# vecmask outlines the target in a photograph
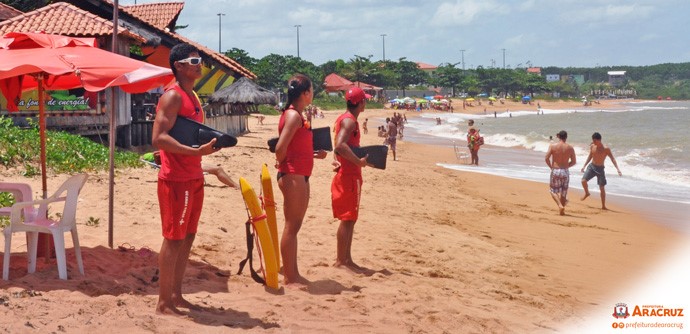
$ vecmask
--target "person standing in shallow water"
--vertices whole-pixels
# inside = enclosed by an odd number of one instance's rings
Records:
[[[567,132],[563,130],[557,134],[558,142],[550,145],[545,158],[546,165],[551,169],[550,178],[550,194],[558,206],[560,215],[565,215],[565,207],[568,201],[567,195],[569,184],[569,168],[576,164],[576,156],[573,147],[566,143],[567,137]]]
[[[311,79],[298,73],[288,81],[288,99],[279,121],[279,139],[276,145],[276,157],[278,172],[277,180],[284,199],[283,211],[285,218],[285,225],[281,239],[281,252],[283,263],[284,285],[302,287],[309,283],[298,271],[297,257],[298,244],[297,235],[301,227],[308,207],[310,192],[309,178],[312,172],[314,158],[325,159],[326,151],[321,150],[315,153],[313,149],[313,136],[310,123],[303,115],[306,107],[312,103],[313,95],[313,89]]]
[[[600,191],[601,201],[603,210],[607,210],[605,203],[606,198],[605,187],[607,183],[604,171],[604,164],[606,157],[610,158],[620,177],[623,176],[609,147],[605,145],[601,142],[602,137],[600,133],[596,132],[592,135],[592,142],[590,146],[590,153],[581,171],[584,173],[581,181],[585,193],[581,200],[585,200],[590,195],[587,182],[596,176]],[[593,163],[589,164],[590,160]]]

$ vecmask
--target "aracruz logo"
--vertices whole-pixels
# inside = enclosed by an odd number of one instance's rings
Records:
[[[624,319],[630,316],[628,309],[627,304],[623,303],[617,303],[614,308],[613,316],[617,319],[621,319],[622,318]]]

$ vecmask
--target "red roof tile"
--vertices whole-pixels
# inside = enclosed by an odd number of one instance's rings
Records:
[[[50,34],[58,34],[70,36],[91,36],[95,37],[112,35],[113,27],[112,22],[67,3],[62,2],[58,2],[27,13],[22,14],[0,23],[0,36],[10,32],[44,32]],[[144,42],[143,38],[130,32],[124,28],[120,28],[119,34],[133,38]]]
[[[178,17],[184,6],[184,2],[167,2],[165,3],[155,3],[143,4],[124,6],[120,6],[123,11],[138,18],[147,23],[159,29],[172,28]]]
[[[166,30],[160,30],[164,33],[167,34],[176,39],[184,43],[187,43],[194,46],[207,56],[213,59],[236,72],[251,79],[255,79],[257,77],[254,73],[249,70],[245,68],[234,60],[207,47],[191,40],[178,34],[165,31]]]
[[[437,69],[437,66],[432,65],[430,64],[419,62],[417,62],[418,68],[424,70],[432,70]]]
[[[0,21],[3,21],[22,14],[24,13],[8,5],[1,3],[0,4]]]

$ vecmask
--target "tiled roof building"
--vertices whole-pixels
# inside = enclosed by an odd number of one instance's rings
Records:
[[[62,2],[58,2],[38,9],[32,12],[24,13],[7,20],[0,23],[0,36],[10,32],[44,32],[50,34],[58,34],[70,36],[91,37],[100,37],[112,35],[113,29],[113,25],[111,21],[104,19],[70,4]],[[140,36],[132,33],[126,29],[121,29],[120,34],[143,42],[145,40]]]
[[[162,3],[151,3],[125,6],[121,6],[121,10],[146,22],[159,29],[163,30],[167,28],[170,31],[174,31],[174,26],[184,6],[184,2],[166,2]]]

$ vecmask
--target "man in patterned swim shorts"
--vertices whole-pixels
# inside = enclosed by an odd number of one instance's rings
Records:
[[[550,181],[550,194],[558,206],[560,215],[565,215],[565,206],[567,202],[567,196],[569,181],[569,168],[576,164],[576,156],[573,147],[566,143],[567,137],[567,132],[563,130],[556,135],[560,139],[558,143],[551,144],[546,154],[545,161],[551,170]]]

